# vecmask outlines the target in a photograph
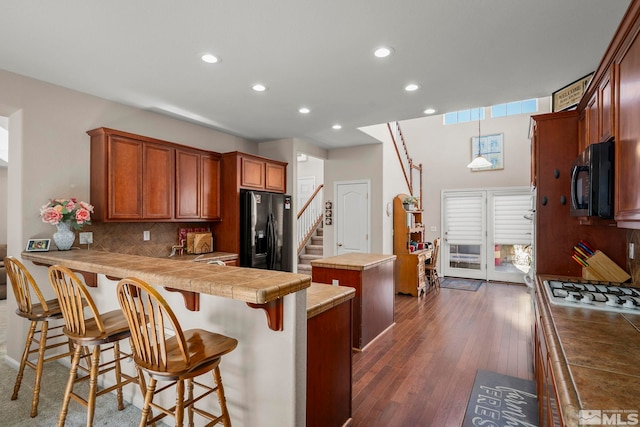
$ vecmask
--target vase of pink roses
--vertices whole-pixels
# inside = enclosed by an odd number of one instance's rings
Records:
[[[70,198],[68,199],[52,199],[46,204],[41,207],[40,214],[43,222],[56,225],[57,231],[53,234],[53,238],[58,250],[70,250],[75,240],[75,232],[71,229],[79,230],[85,225],[91,224],[91,213],[93,213],[93,205],[83,201],[78,202],[76,198]]]

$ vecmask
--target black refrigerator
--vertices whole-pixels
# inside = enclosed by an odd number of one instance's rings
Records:
[[[240,266],[292,272],[292,243],[291,238],[292,222],[292,205],[291,196],[282,194],[247,190],[240,190]]]

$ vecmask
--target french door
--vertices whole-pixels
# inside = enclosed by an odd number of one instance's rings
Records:
[[[531,264],[531,252],[533,224],[530,218],[533,205],[532,192],[527,188],[507,188],[467,191],[446,190],[442,191],[442,227],[443,233],[441,254],[443,274],[448,276],[523,283]]]

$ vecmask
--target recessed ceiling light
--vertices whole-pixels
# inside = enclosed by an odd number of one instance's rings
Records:
[[[299,109],[299,112],[303,114],[307,114],[310,113],[311,110],[310,109],[306,107],[303,107]]]
[[[203,54],[201,58],[204,62],[211,63],[216,63],[220,61],[219,58],[214,55],[210,54]]]
[[[258,83],[259,84],[254,84],[252,87],[253,90],[258,92],[262,92],[267,90],[267,88],[265,85]]]
[[[392,48],[386,47],[383,46],[378,48],[374,51],[374,55],[379,58],[384,58],[390,56],[393,52]]]
[[[430,115],[428,114],[433,114],[437,111],[436,110],[432,108],[428,108],[424,110],[424,114]]]
[[[409,92],[418,90],[420,86],[419,85],[414,83],[409,83],[411,84],[406,85],[404,89]]]
[[[339,124],[335,124],[331,127],[333,128],[331,129],[338,130],[342,129],[342,126]]]

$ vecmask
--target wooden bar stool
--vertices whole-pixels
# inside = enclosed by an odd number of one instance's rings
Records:
[[[429,287],[435,289],[437,292],[441,286],[440,278],[437,271],[437,265],[438,257],[440,246],[440,239],[439,237],[434,240],[433,244],[433,248],[431,262],[425,265],[425,270]]]
[[[54,265],[49,268],[49,278],[57,296],[65,323],[63,331],[75,346],[70,372],[58,421],[58,427],[64,426],[69,404],[71,398],[87,408],[87,427],[92,426],[94,414],[96,397],[117,389],[118,410],[124,409],[122,389],[126,384],[138,382],[138,376],[134,377],[122,373],[120,361],[131,356],[120,351],[119,341],[130,337],[130,331],[126,320],[120,310],[114,310],[100,315],[93,300],[82,282],[71,270],[65,267]],[[115,370],[116,385],[98,391],[97,381],[99,375]],[[89,391],[87,400],[73,392],[74,385],[89,379]],[[89,375],[77,376],[78,369],[87,370],[79,364],[81,358],[89,358]],[[113,360],[100,364],[101,351],[113,349]],[[92,317],[85,318],[84,310],[85,306],[90,310]],[[108,344],[112,346],[105,348],[101,347]]]
[[[14,257],[5,257],[4,261],[8,276],[11,283],[18,307],[16,311],[17,315],[30,321],[30,328],[26,340],[25,345],[11,400],[17,400],[25,368],[27,366],[35,370],[35,379],[32,397],[31,417],[36,417],[38,408],[40,387],[44,363],[72,355],[70,342],[61,331],[62,325],[56,326],[49,329],[49,321],[62,319],[62,314],[57,299],[45,300],[40,290],[32,276],[23,264]],[[66,345],[70,349],[66,352],[56,354],[45,357],[46,351]],[[29,360],[29,356],[37,352],[38,358],[35,363]],[[31,301],[34,293],[38,302]],[[33,343],[38,346],[32,349]]]
[[[200,329],[194,329],[183,331],[176,317],[164,298],[153,288],[143,281],[133,278],[125,278],[119,282],[117,289],[118,300],[131,329],[131,340],[134,350],[134,359],[138,367],[149,374],[150,382],[146,392],[140,427],[154,423],[168,415],[174,415],[176,426],[183,426],[184,408],[188,407],[189,426],[193,426],[193,417],[195,413],[211,421],[207,426],[222,423],[226,426],[231,426],[219,366],[221,357],[235,349],[238,340]],[[176,384],[176,405],[167,409],[153,403],[154,395]],[[195,407],[196,402],[216,391],[222,415],[217,416]],[[215,388],[196,382],[194,378],[213,370]],[[202,388],[203,392],[195,398],[193,394],[194,384]],[[157,380],[172,382],[156,391]],[[162,413],[154,417],[150,408],[156,409]],[[187,381],[187,399],[184,398],[185,380]],[[173,333],[165,336],[166,328],[172,329]]]

